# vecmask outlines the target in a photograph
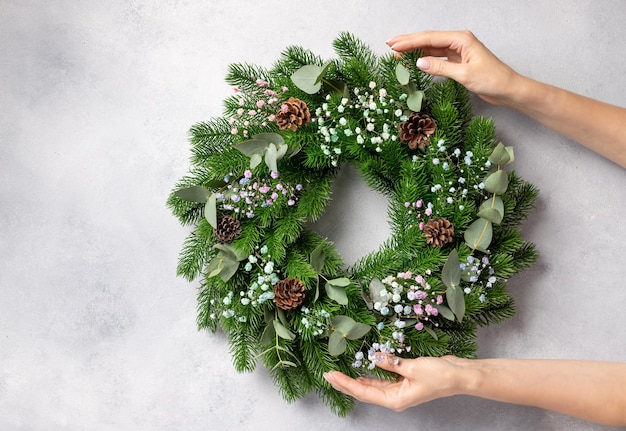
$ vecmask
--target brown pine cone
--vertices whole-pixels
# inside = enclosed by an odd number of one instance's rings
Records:
[[[304,101],[291,97],[287,101],[282,104],[280,109],[276,116],[275,120],[281,131],[282,130],[288,129],[295,131],[300,127],[307,125],[309,123],[311,116],[308,107]]]
[[[451,222],[444,218],[431,218],[426,224],[423,230],[427,244],[437,247],[441,247],[453,241],[454,237],[454,227]]]
[[[240,235],[242,230],[240,222],[235,218],[229,215],[226,215],[219,218],[216,229],[214,227],[214,235],[219,242],[226,243],[232,243]]]
[[[400,124],[399,129],[399,133],[400,141],[408,145],[412,149],[423,149],[430,144],[430,136],[436,131],[436,123],[434,119],[427,114],[413,112],[406,121]]]
[[[274,300],[277,306],[278,307],[284,310],[290,310],[299,307],[303,302],[305,298],[305,286],[301,280],[293,278],[280,280],[274,287],[274,291],[275,295]]]

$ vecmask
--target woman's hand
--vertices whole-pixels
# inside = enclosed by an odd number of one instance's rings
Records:
[[[421,70],[434,75],[448,77],[458,82],[487,102],[512,108],[531,117],[561,134],[585,146],[626,168],[626,109],[598,101],[522,76],[500,60],[490,51],[469,31],[425,31],[394,37],[386,42],[398,55],[406,51],[421,49],[426,56],[417,61],[417,65]]]
[[[500,60],[490,51],[469,31],[425,31],[409,34],[396,36],[386,42],[392,50],[401,55],[402,52],[421,49],[426,55],[418,61],[417,65],[420,69],[433,75],[449,77],[462,84],[469,90],[488,102],[497,105],[506,104],[517,81],[524,78]]]
[[[334,388],[363,402],[376,404],[398,412],[434,399],[453,395],[457,393],[460,383],[458,376],[463,375],[457,372],[459,362],[465,361],[454,356],[434,357],[423,357],[415,359],[401,359],[391,355],[382,355],[376,366],[398,374],[397,380],[391,381],[362,377],[353,379],[340,372],[335,371],[326,373],[324,377]]]

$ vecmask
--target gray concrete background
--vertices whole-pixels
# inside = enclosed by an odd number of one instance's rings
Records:
[[[175,277],[176,256],[187,233],[163,205],[172,186],[188,169],[187,130],[191,124],[221,114],[221,100],[231,91],[222,80],[228,63],[245,61],[269,66],[287,44],[301,44],[325,56],[332,56],[331,41],[342,30],[352,31],[381,53],[386,52],[385,40],[396,34],[425,29],[471,29],[496,53],[520,72],[592,97],[623,106],[626,100],[625,71],[626,3],[618,0],[487,1],[246,1],[16,1],[0,1],[0,430],[318,430],[323,429],[598,430],[604,427],[541,410],[463,397],[446,398],[400,413],[360,404],[348,419],[337,418],[313,396],[291,405],[284,403],[264,369],[248,374],[234,373],[224,336],[196,331],[196,285]],[[500,139],[516,147],[516,171],[543,190],[537,209],[525,225],[526,237],[537,244],[543,256],[537,266],[510,282],[519,312],[512,320],[480,331],[480,357],[570,358],[626,361],[625,262],[626,171],[515,112],[477,102],[475,113],[495,117]],[[349,262],[366,253],[385,238],[385,200],[365,188],[354,172],[344,172],[335,192],[344,198],[330,208],[326,219],[357,212],[364,217],[339,219],[339,230],[321,221]]]

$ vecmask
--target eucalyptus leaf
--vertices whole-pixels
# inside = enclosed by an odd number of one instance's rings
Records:
[[[505,165],[509,163],[510,157],[504,145],[500,142],[494,149],[488,159],[492,165]]]
[[[424,92],[420,90],[418,91],[413,92],[408,96],[407,101],[407,105],[412,111],[416,112],[420,112],[422,108],[422,104],[424,96]]]
[[[381,292],[386,290],[386,288],[382,282],[379,279],[375,278],[370,281],[369,287],[369,293],[370,299],[372,303],[379,302],[383,305],[387,305],[388,300],[387,297],[383,298],[381,296]]]
[[[238,150],[246,156],[251,157],[256,154],[263,154],[266,150],[271,141],[264,139],[258,138],[244,141],[234,146],[234,148]]]
[[[240,251],[231,244],[217,243],[213,247],[221,251],[229,260],[234,261],[241,261],[247,258],[247,254],[241,251]]]
[[[351,328],[356,322],[351,318],[347,316],[343,315],[336,315],[331,318],[331,326],[336,330],[343,334],[347,334]]]
[[[335,331],[340,333],[347,338],[353,340],[363,337],[371,328],[370,326],[362,323],[357,322],[348,316],[343,315],[339,315],[331,318],[331,325]]]
[[[363,289],[361,289],[361,297],[369,310],[373,310],[373,306],[374,304],[373,302]]]
[[[284,144],[280,145],[277,144],[277,149],[276,158],[277,160],[281,160],[285,155],[287,152],[289,148],[288,145]]]
[[[500,224],[503,218],[503,214],[495,208],[482,208],[476,215],[487,220],[495,224]]]
[[[260,343],[262,346],[266,346],[274,342],[274,340],[276,336],[276,332],[273,324],[267,324],[262,334],[260,339]]]
[[[319,273],[321,272],[324,266],[325,259],[325,255],[323,251],[324,244],[322,243],[315,248],[311,253],[310,257],[310,261],[311,265],[316,272]]]
[[[208,275],[206,277],[211,278],[217,276],[221,272],[222,268],[223,260],[223,256],[219,255],[218,255],[211,260],[207,266],[206,271]]]
[[[230,260],[224,259],[222,270],[220,271],[219,275],[223,282],[227,282],[237,271],[239,266],[239,262]]]
[[[208,222],[213,228],[217,228],[217,214],[216,199],[216,195],[212,194],[206,202],[204,209],[205,217]]]
[[[264,159],[266,164],[268,168],[271,172],[278,172],[277,163],[277,149],[275,144],[270,143],[267,148]]]
[[[297,367],[297,366],[294,362],[285,360],[281,360],[280,363],[282,366],[291,367]]]
[[[450,253],[446,261],[442,270],[442,281],[446,287],[451,288],[457,287],[460,283],[461,278],[461,274],[460,263],[457,250],[453,249]]]
[[[276,311],[278,318],[282,324],[286,327],[290,326],[289,325],[289,324],[286,317],[284,312],[281,308],[277,308]]]
[[[350,99],[350,94],[349,88],[345,82],[337,80],[327,79],[323,79],[323,86],[325,90],[334,92],[340,95],[345,98]]]
[[[320,284],[319,277],[317,277],[316,282],[316,286],[315,293],[314,297],[313,302],[317,302],[318,298],[319,300],[320,288]]]
[[[277,147],[283,145],[284,143],[284,139],[282,135],[278,133],[270,132],[265,132],[267,133],[262,133],[256,134],[252,137],[254,141],[255,140],[259,140],[266,141],[268,145],[270,143],[274,143]]]
[[[263,159],[261,154],[255,154],[250,157],[250,168],[253,169],[257,167],[262,161]]]
[[[395,69],[395,75],[398,81],[401,85],[407,85],[409,82],[410,78],[410,74],[408,70],[400,63],[398,63]]]
[[[505,213],[504,205],[503,201],[501,197],[497,195],[493,195],[493,196],[485,201],[481,205],[479,209],[479,218],[480,216],[480,211],[486,208],[492,208],[498,211],[501,215],[503,217]],[[499,222],[495,222],[492,220],[493,223],[500,224],[502,217]]]
[[[450,309],[455,315],[459,322],[463,319],[465,311],[465,299],[463,291],[459,286],[456,286],[452,288],[449,287],[446,291],[446,298],[448,305]]]
[[[346,287],[351,284],[351,280],[347,278],[343,277],[329,280],[328,279],[327,283],[333,285],[333,286]]]
[[[341,305],[348,305],[348,298],[345,289],[341,287],[331,284],[327,282],[325,286],[326,292],[328,297],[336,302]]]
[[[492,223],[486,219],[480,218],[471,224],[464,234],[465,241],[470,248],[485,252],[487,252],[488,247],[491,242],[493,233]]]
[[[491,193],[502,194],[506,192],[508,185],[508,177],[506,172],[502,170],[497,170],[488,176],[484,181],[485,189]]]
[[[291,75],[291,79],[297,87],[306,93],[310,94],[314,94],[318,92],[322,84],[318,81],[318,77],[322,74],[323,70],[322,68],[316,65],[305,65],[297,70]]]
[[[452,321],[454,321],[455,317],[454,313],[447,307],[443,305],[438,305],[434,306],[438,311],[440,315],[441,315],[446,319]]]
[[[338,356],[344,353],[347,347],[347,341],[345,337],[338,331],[334,331],[329,335],[328,346],[329,353],[333,356]]]
[[[205,183],[205,186],[211,189],[216,189],[221,188],[228,184],[227,182],[221,179],[215,179]]]
[[[510,164],[514,162],[514,149],[512,146],[509,146],[505,147],[507,152],[509,155],[509,160],[507,164]]]
[[[180,189],[174,192],[175,195],[180,198],[191,202],[206,203],[212,192],[201,186],[193,186],[188,188]]]
[[[356,340],[363,337],[364,336],[370,331],[371,327],[371,326],[359,322],[355,322],[355,324],[351,329],[346,336],[346,338],[352,340]]]
[[[296,338],[295,334],[294,334],[284,326],[283,325],[279,320],[273,320],[273,325],[277,335],[282,338],[285,339],[292,341]]]

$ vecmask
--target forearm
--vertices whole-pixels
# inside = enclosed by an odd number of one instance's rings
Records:
[[[460,360],[457,375],[457,393],[505,402],[538,407],[601,423],[613,425],[626,425],[626,364],[586,361],[494,359],[483,360]]]
[[[581,144],[626,168],[626,109],[592,99],[543,83],[522,76],[518,76],[510,93],[503,104],[529,116],[561,134]]]

